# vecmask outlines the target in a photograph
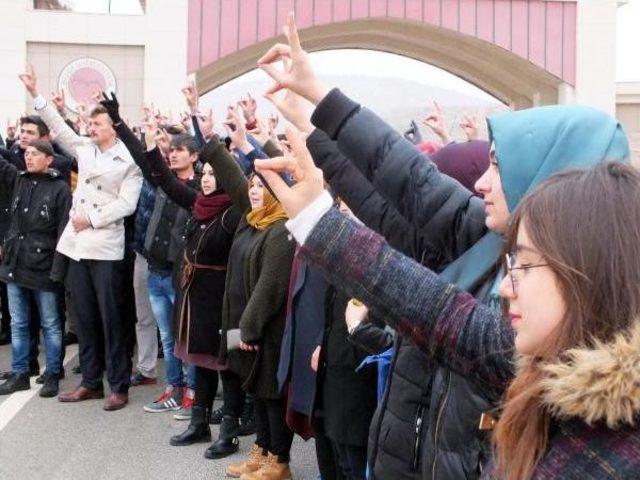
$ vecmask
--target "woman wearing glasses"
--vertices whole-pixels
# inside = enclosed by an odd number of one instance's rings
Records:
[[[300,43],[294,22],[291,17],[285,29],[289,45],[276,44],[259,60],[259,64],[275,81],[272,92],[285,88],[301,96],[316,106],[310,121],[317,130],[321,130],[403,218],[415,229],[426,250],[419,256],[395,242],[398,233],[381,228],[382,221],[368,222],[368,226],[378,231],[394,246],[440,274],[442,279],[470,293],[477,301],[500,311],[499,294],[501,253],[512,213],[525,195],[551,175],[567,168],[592,166],[605,160],[624,160],[629,154],[627,140],[616,120],[593,109],[576,106],[559,106],[536,108],[488,118],[488,128],[493,148],[490,166],[474,187],[483,198],[474,197],[472,193],[439,171],[426,157],[375,114],[335,89],[329,89],[319,81]],[[434,362],[431,353],[411,364],[425,370],[422,383],[412,384],[399,374],[409,358],[408,333],[400,331],[401,344],[394,355],[384,397],[371,424],[368,454],[372,479],[439,480],[476,479],[489,458],[491,451],[488,432],[477,427],[500,400],[500,394],[481,382],[473,382],[446,364]],[[315,158],[319,154],[313,147],[316,131],[306,140]],[[290,107],[293,95],[286,95],[280,104]],[[289,58],[284,71],[278,69],[280,58]],[[381,211],[381,218],[388,217],[389,211]],[[429,385],[428,389],[420,391],[419,385]],[[296,186],[295,192],[300,193],[302,186]]]
[[[292,220],[286,225],[302,246],[302,254],[326,272],[329,281],[336,282],[436,361],[504,399],[500,411],[484,423],[491,429],[494,460],[482,477],[508,480],[588,478],[599,479],[640,479],[640,427],[635,424],[640,414],[640,205],[640,173],[620,162],[604,163],[587,170],[572,170],[552,176],[519,204],[506,236],[506,274],[499,284],[500,295],[509,307],[507,318],[419,264],[388,247],[383,238],[331,209],[331,198],[322,189],[322,179],[301,144],[297,146],[297,185],[293,190],[278,181],[274,170],[282,169],[275,160],[264,160],[256,164],[284,205]]]

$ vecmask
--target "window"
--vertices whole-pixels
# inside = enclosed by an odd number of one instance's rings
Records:
[[[144,15],[146,6],[146,0],[34,0],[33,4],[35,10],[50,10],[67,11],[81,13],[115,14],[126,15]]]

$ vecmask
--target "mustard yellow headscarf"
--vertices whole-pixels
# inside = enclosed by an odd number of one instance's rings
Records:
[[[251,210],[246,216],[246,219],[249,225],[258,230],[262,231],[268,228],[275,222],[279,220],[288,218],[280,202],[279,203],[266,187],[264,189],[264,196],[263,207]],[[252,175],[249,180],[249,185],[253,177]]]

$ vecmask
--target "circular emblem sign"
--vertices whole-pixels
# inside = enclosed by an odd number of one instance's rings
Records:
[[[73,61],[66,65],[61,72],[58,79],[58,90],[65,91],[67,107],[72,111],[77,113],[77,106],[84,103],[90,108],[96,104],[92,98],[97,91],[116,92],[116,82],[114,74],[106,64],[94,58],[85,57]]]

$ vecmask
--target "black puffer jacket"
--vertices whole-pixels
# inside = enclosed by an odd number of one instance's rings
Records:
[[[50,169],[45,174],[34,174],[19,171],[14,165],[0,158],[0,197],[10,199],[10,224],[3,244],[2,261],[0,268],[0,279],[6,283],[13,282],[23,287],[40,290],[55,290],[61,286],[66,272],[67,258],[56,251],[57,242],[68,221],[68,216],[71,205],[71,193],[69,187],[57,170]]]
[[[315,131],[306,141],[314,158],[332,187],[366,225],[384,235],[392,246],[438,272],[459,257],[486,234],[484,204],[456,181],[439,173],[436,167],[416,149],[371,112],[355,103],[334,89],[316,108],[312,121],[323,132]],[[452,479],[477,478],[489,451],[486,434],[478,429],[480,414],[493,408],[497,399],[444,368],[437,366],[432,360],[402,339],[397,338],[386,390],[370,428],[369,461],[374,479]],[[472,287],[472,293],[484,298],[495,275],[493,269]]]
[[[16,167],[20,171],[26,171],[26,164],[24,158],[25,150],[21,149],[17,141],[7,148],[0,147],[0,156]],[[55,169],[66,183],[70,184],[71,171],[74,167],[74,160],[63,155],[56,153],[50,168]],[[4,239],[6,232],[9,227],[10,219],[9,211],[10,207],[10,197],[0,197],[0,242]],[[53,145],[56,148],[55,142]]]

